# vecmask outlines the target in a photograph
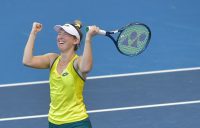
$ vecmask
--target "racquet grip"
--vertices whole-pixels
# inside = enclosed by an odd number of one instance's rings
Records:
[[[102,35],[106,35],[106,31],[105,30],[101,30],[101,28],[98,33],[98,34]],[[86,32],[88,32],[90,28],[90,26],[87,26],[86,28]]]

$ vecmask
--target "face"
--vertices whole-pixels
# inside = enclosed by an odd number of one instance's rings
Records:
[[[75,39],[77,38],[73,36],[64,31],[65,30],[60,29],[57,36],[57,45],[60,50],[64,52],[65,51],[67,51],[71,49],[74,49],[75,45],[79,43],[77,39]]]

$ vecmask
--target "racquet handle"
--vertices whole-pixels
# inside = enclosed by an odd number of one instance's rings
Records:
[[[106,31],[105,30],[101,30],[101,28],[98,33],[98,34],[102,35],[106,35]],[[90,28],[90,26],[87,26],[86,28],[86,32],[88,32]]]

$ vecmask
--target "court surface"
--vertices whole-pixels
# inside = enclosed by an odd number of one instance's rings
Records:
[[[84,92],[85,101],[92,124],[94,128],[198,128],[200,125],[200,82],[199,78],[200,74],[200,62],[199,58],[200,40],[200,21],[199,0],[153,0],[149,1],[145,0],[101,0],[97,1],[91,0],[78,1],[62,0],[57,1],[37,0],[1,0],[0,5],[0,13],[1,17],[0,24],[1,29],[0,34],[1,45],[0,50],[1,59],[0,68],[0,128],[47,128],[48,124],[47,117],[49,106],[49,87],[48,82],[49,70],[41,70],[26,68],[22,63],[22,57],[24,48],[34,20],[43,24],[43,30],[38,34],[35,45],[35,55],[39,55],[51,52],[59,53],[56,44],[56,38],[57,34],[53,29],[54,25],[73,21],[79,19],[83,22],[83,26],[82,30],[85,35],[85,26],[94,24],[107,30],[112,30],[123,26],[131,22],[141,22],[147,24],[150,28],[152,32],[152,38],[148,47],[141,55],[130,58],[119,53],[110,39],[100,36],[96,36],[93,40],[93,53],[94,61],[93,70],[89,73]],[[78,52],[79,56],[83,52],[84,41],[83,42]]]
[[[93,77],[89,77],[86,83],[86,87],[84,93],[86,105],[94,128],[147,128],[167,128],[171,127],[178,128],[197,128],[200,124],[199,118],[200,116],[199,109],[200,111],[200,97],[199,93],[200,89],[200,83],[199,78],[200,72],[200,68],[192,68],[190,69],[182,69],[158,71],[134,73],[109,76]],[[1,102],[0,117],[0,127],[7,128],[27,128],[25,127],[34,128],[43,128],[48,127],[47,117],[49,101],[49,87],[45,80],[43,84],[35,83],[22,85],[2,85],[0,89],[0,98]]]

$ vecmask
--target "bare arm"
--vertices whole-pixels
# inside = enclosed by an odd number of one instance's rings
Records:
[[[94,26],[92,26],[88,32],[87,32],[85,40],[85,44],[83,54],[78,60],[78,64],[79,70],[83,73],[88,73],[92,68],[93,61],[92,50],[92,37],[96,35],[98,33],[99,29],[98,27]]]
[[[38,32],[42,30],[42,24],[35,22],[34,21],[32,29],[29,36],[27,43],[24,50],[23,60],[23,64],[30,67],[35,68],[49,68],[51,64],[51,60],[54,58],[56,58],[56,54],[52,53],[47,54],[38,56],[33,56],[33,52],[35,40]]]

